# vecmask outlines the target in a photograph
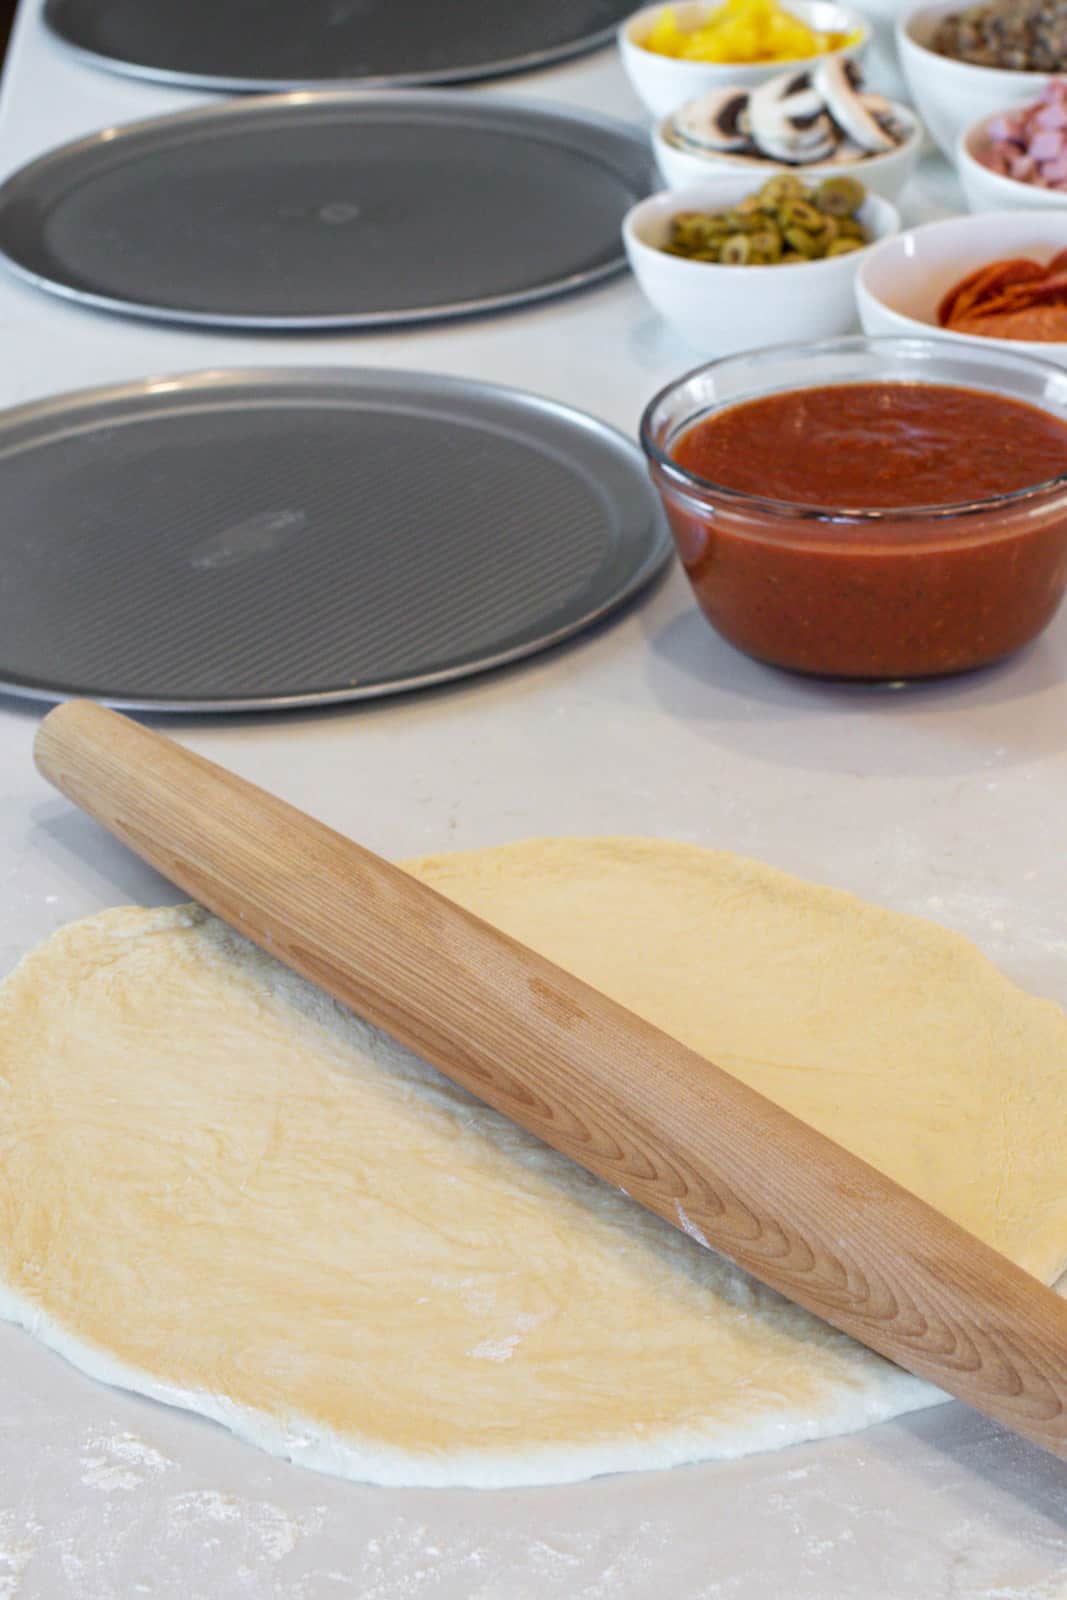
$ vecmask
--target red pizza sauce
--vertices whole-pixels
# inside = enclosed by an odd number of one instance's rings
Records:
[[[1000,658],[1035,636],[1054,614],[1067,584],[1067,486],[1048,488],[1017,501],[952,512],[920,509],[963,505],[1041,486],[1067,473],[1067,423],[1033,405],[981,391],[940,384],[883,382],[793,390],[732,406],[689,427],[672,445],[669,456],[696,480],[683,497],[667,474],[655,472],[684,564],[704,612],[723,635],[749,654],[793,670],[854,677],[916,677],[963,670]]]

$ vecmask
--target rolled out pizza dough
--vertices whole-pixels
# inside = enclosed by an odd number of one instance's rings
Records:
[[[212,1416],[270,1450],[317,1468],[392,1484],[527,1484],[732,1455],[851,1429],[943,1398],[762,1287],[721,1258],[530,1138],[194,907],[112,910],[67,928],[25,959],[0,992],[0,1310],[92,1374]],[[414,862],[413,873],[603,989],[805,1118],[1051,1283],[1067,1258],[1067,1018],[1054,1006],[1021,993],[959,936],[727,855],[653,841],[559,839]]]

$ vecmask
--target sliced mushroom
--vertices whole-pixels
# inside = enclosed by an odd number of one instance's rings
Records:
[[[747,111],[750,97],[747,90],[733,87],[712,91],[680,107],[672,117],[672,129],[678,140],[702,149],[731,152],[742,152],[753,148],[747,122]]]
[[[835,164],[850,164],[863,159],[868,152],[847,138],[843,138],[830,160]]]
[[[853,84],[863,106],[875,117],[880,120],[892,116],[892,106],[890,101],[880,94],[868,91],[863,91],[862,86]]]
[[[761,153],[773,159],[798,164],[824,159],[833,154],[837,141],[833,125],[824,108],[823,97],[807,76],[791,74],[771,79],[750,93],[748,105],[748,118],[753,140]]]
[[[887,103],[875,96],[865,97],[858,93],[845,62],[839,57],[828,57],[817,64],[813,74],[814,85],[834,121],[848,139],[870,154],[884,153],[894,148],[895,142],[876,118],[875,110],[889,110]]]

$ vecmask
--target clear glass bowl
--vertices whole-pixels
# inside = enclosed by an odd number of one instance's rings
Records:
[[[760,498],[706,481],[681,467],[670,454],[681,435],[696,423],[746,400],[795,389],[875,382],[931,383],[988,391],[1040,407],[1067,422],[1067,370],[1030,357],[930,340],[849,338],[813,344],[777,346],[715,361],[684,376],[654,397],[641,420],[641,441],[680,556],[702,610],[715,629],[740,650],[771,664],[809,674],[876,680],[926,677],[969,670],[1003,658],[1035,637],[1053,617],[1067,586],[1067,475],[1010,494],[948,506],[826,510]]]

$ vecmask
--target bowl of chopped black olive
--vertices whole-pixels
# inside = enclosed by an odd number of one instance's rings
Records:
[[[897,44],[901,67],[920,115],[944,153],[951,161],[959,138],[965,129],[984,117],[1035,99],[1048,77],[1067,72],[1067,0],[979,0],[974,5],[955,0],[913,7],[897,24]]]

